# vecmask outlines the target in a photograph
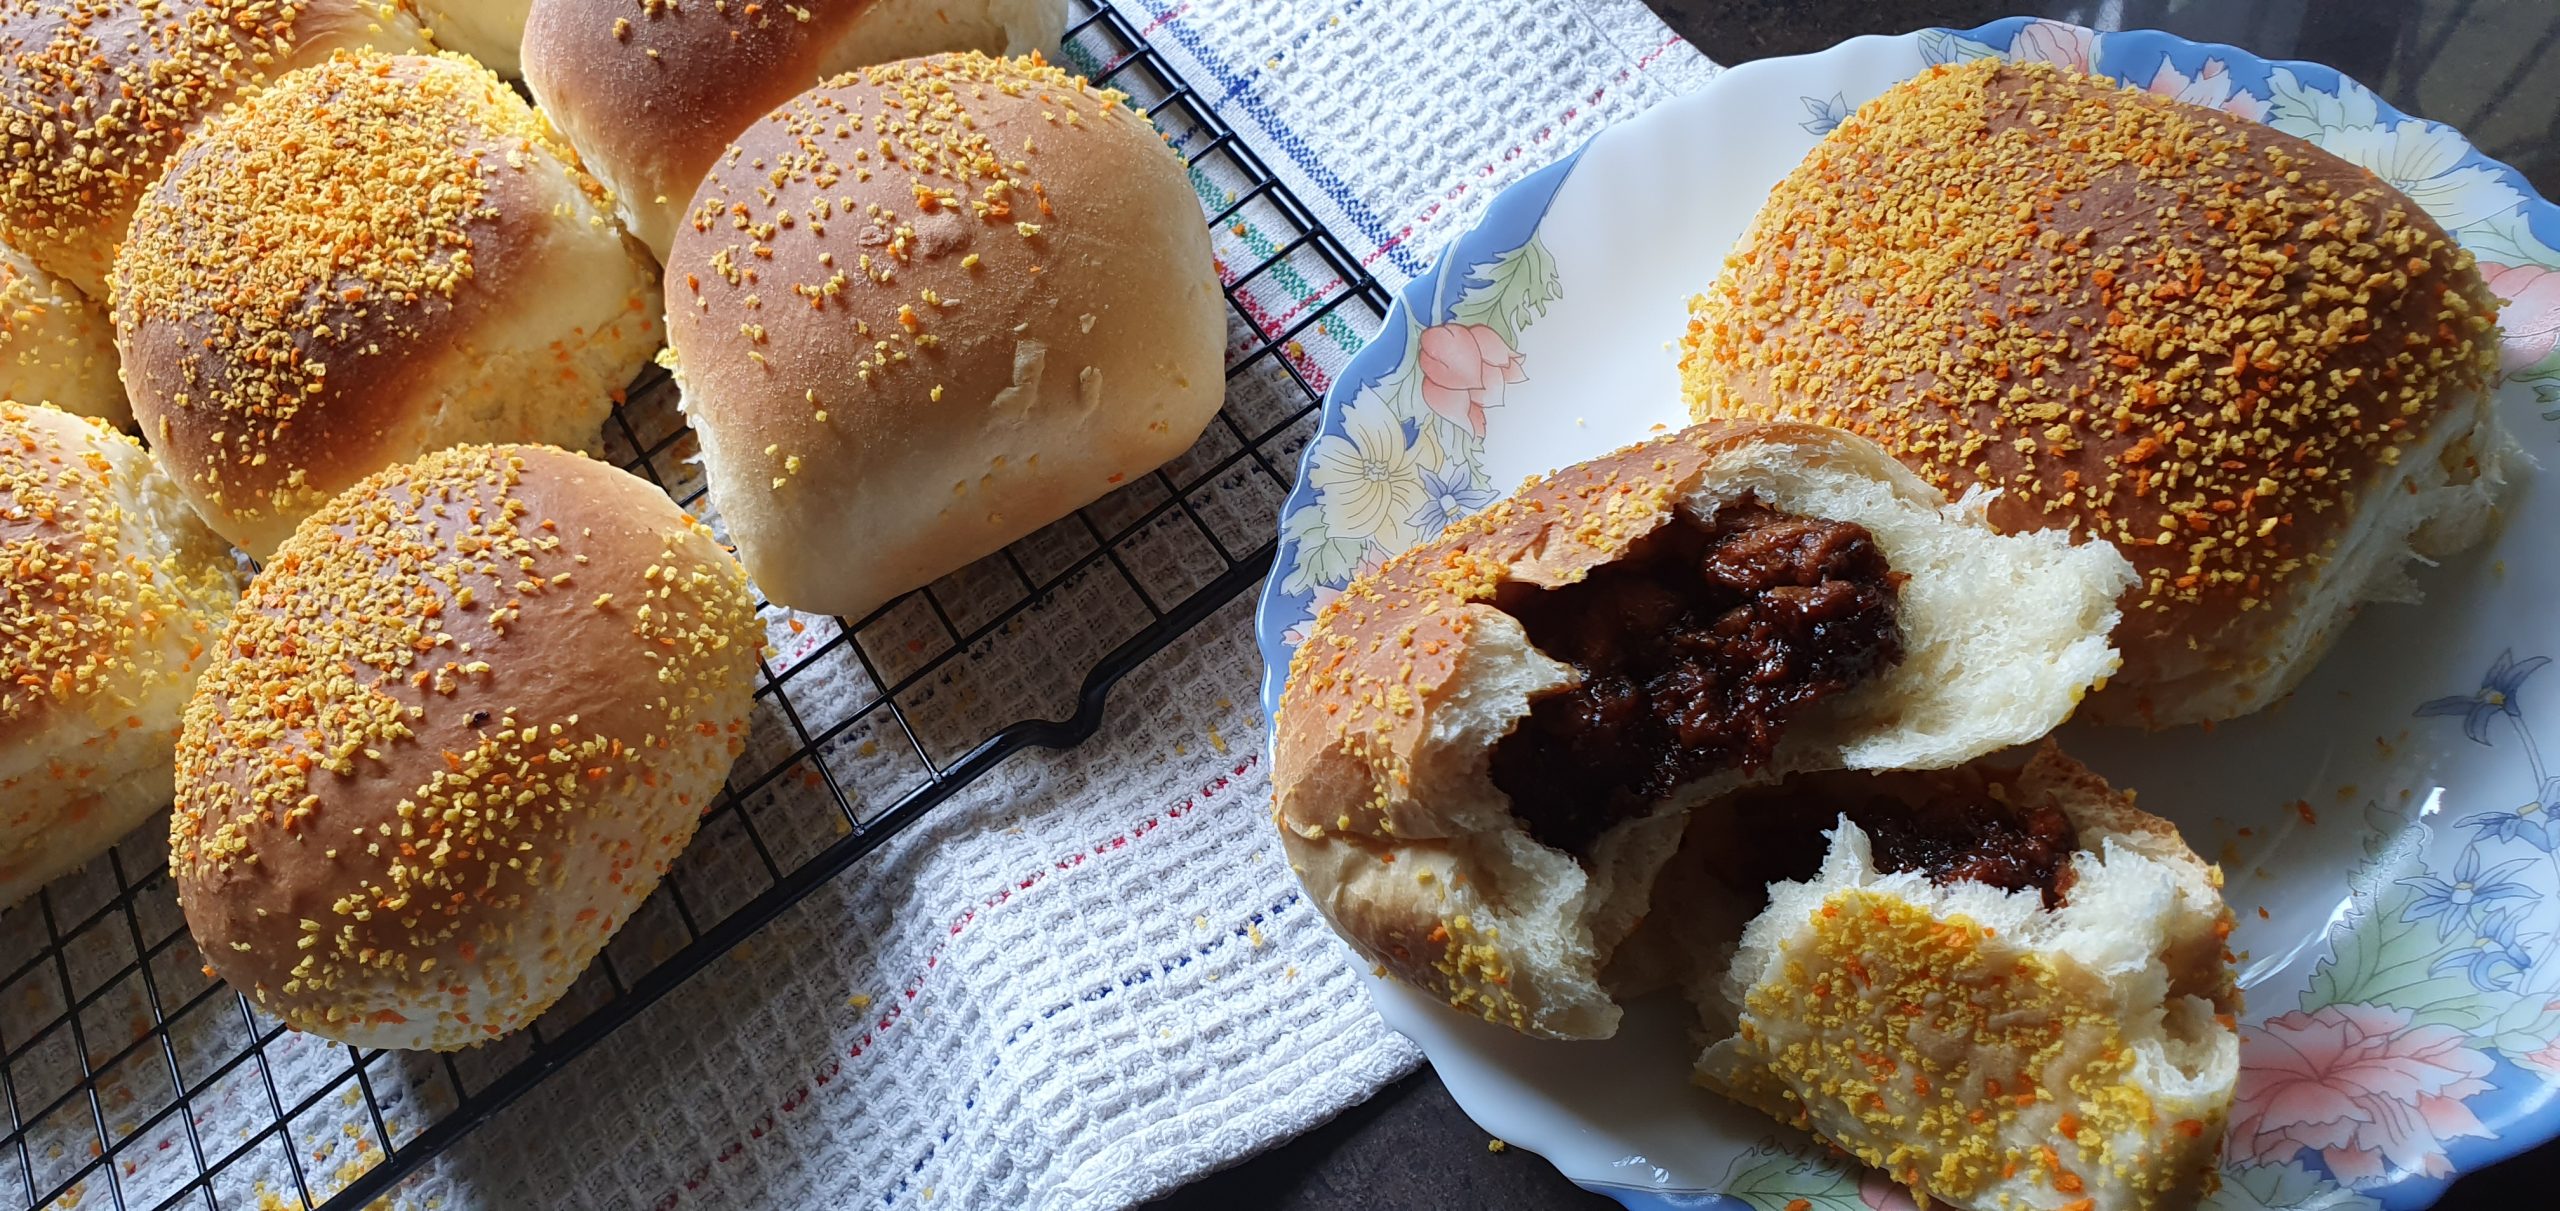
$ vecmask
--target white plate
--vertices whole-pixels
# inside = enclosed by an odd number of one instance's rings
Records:
[[[2068,749],[2178,822],[2195,848],[2225,865],[2249,1007],[2221,1208],[2425,1207],[2455,1175],[2560,1136],[2560,827],[2550,823],[2560,792],[2537,745],[2560,747],[2560,686],[2528,682],[2560,648],[2560,562],[2547,553],[2560,499],[2528,474],[2495,541],[2421,577],[2427,604],[2370,609],[2291,702],[2235,724],[2156,735],[2069,728]],[[2105,34],[2021,17],[1966,31],[1860,38],[1815,55],[1751,63],[1594,139],[1573,157],[1514,186],[1402,296],[1381,333],[1336,384],[1284,515],[1282,547],[1260,609],[1267,711],[1275,711],[1289,651],[1316,606],[1353,576],[1525,479],[1684,422],[1673,353],[1691,295],[1705,286],[1771,186],[1845,113],[1928,64],[1985,55],[2058,60],[2274,124],[2375,170],[2423,205],[2476,254],[2508,308],[2503,420],[2546,462],[2560,430],[2560,212],[2449,128],[2404,116],[2333,70],[2147,32]],[[1422,1044],[1463,1107],[1492,1134],[1545,1155],[1572,1179],[1636,1206],[1748,1206],[1763,1211],[1848,1211],[1908,1204],[1885,1182],[1842,1167],[1806,1140],[1688,1085],[1687,1009],[1670,1001],[1635,1006],[1618,1038],[1598,1043],[1531,1042],[1381,981],[1372,990],[1386,1019]]]

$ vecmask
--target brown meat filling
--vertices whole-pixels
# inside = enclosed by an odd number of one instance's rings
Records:
[[[1869,836],[1875,866],[1889,872],[1919,872],[1938,885],[1970,880],[2006,891],[2036,889],[2049,909],[2060,906],[2069,888],[2070,856],[2080,847],[2076,830],[2062,811],[2047,803],[2020,806],[1994,784],[1960,771],[1929,775],[1823,775],[1747,792],[1706,809],[1724,815],[1725,842],[1707,848],[1709,875],[1764,907],[1769,883],[1813,878],[1829,844],[1823,834],[1844,814]]]
[[[1681,514],[1579,583],[1550,590],[1507,585],[1496,603],[1521,621],[1532,644],[1578,672],[1578,684],[1533,702],[1531,713],[1492,751],[1491,775],[1530,834],[1543,843],[1583,856],[1606,828],[1641,813],[1685,783],[1721,769],[1754,769],[1768,762],[1788,724],[1812,704],[1857,685],[1899,661],[1903,652],[1897,616],[1899,581],[1869,532],[1854,524],[1781,514],[1747,496],[1702,522]]]

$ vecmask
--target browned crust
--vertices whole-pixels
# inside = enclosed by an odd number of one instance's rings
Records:
[[[361,33],[368,24],[407,25],[410,19],[392,3],[372,0],[177,0],[146,7],[127,0],[6,0],[0,3],[0,131],[5,131],[9,165],[0,176],[0,235],[51,271],[93,290],[102,283],[133,206],[193,126],[227,102],[335,45],[372,40]]]
[[[878,5],[882,0],[822,0],[672,4],[652,0],[541,0],[529,13],[522,48],[524,78],[547,112],[573,135],[578,147],[626,189],[635,188],[634,169],[647,188],[667,191],[677,207],[733,136],[816,80],[842,29]],[[652,207],[653,196],[622,199],[634,211]]]
[[[1829,447],[1853,438],[1798,424],[1724,421],[1701,424],[1564,469],[1469,518],[1356,581],[1318,615],[1313,631],[1294,658],[1275,725],[1275,818],[1312,897],[1347,939],[1389,973],[1441,999],[1518,1028],[1534,1013],[1510,987],[1512,966],[1499,941],[1472,927],[1450,885],[1500,886],[1466,827],[1414,793],[1414,763],[1434,711],[1444,707],[1459,684],[1478,626],[1499,613],[1490,601],[1506,582],[1553,587],[1578,581],[1669,520],[1677,504],[1696,489],[1710,464],[1736,448],[1760,444]],[[1335,846],[1357,847],[1385,864],[1348,860]]]
[[[409,450],[402,447],[423,411],[441,404],[426,390],[458,340],[503,306],[560,221],[547,190],[523,167],[537,157],[574,166],[574,154],[491,73],[461,58],[345,53],[267,89],[189,142],[141,205],[116,276],[116,321],[135,412],[163,464],[237,541],[297,515]],[[267,150],[304,141],[342,154],[272,162]]]
[[[523,1024],[566,985],[683,848],[743,741],[759,636],[743,573],[707,531],[644,480],[557,448],[461,447],[376,473],[306,521],[253,582],[185,717],[171,826],[171,866],[192,931],[214,968],[292,1026],[350,1040],[384,1028],[452,1047]]]
[[[2459,421],[2494,373],[2493,302],[2466,254],[2420,208],[2365,171],[2281,131],[2051,67],[1986,62],[1931,71],[1890,91],[1838,128],[1776,190],[1710,290],[1695,303],[1682,364],[1693,412],[1831,423],[1874,437],[1950,495],[1979,484],[2003,489],[1989,516],[2004,531],[2060,526],[2115,542],[2142,574],[2115,637],[2127,661],[2119,680],[2136,688],[2239,663],[2281,625],[2359,512],[2358,491],[2441,421]]]

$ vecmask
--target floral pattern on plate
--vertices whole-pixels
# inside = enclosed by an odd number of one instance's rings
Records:
[[[2352,829],[2332,870],[2289,870],[2300,903],[2323,904],[2290,952],[2243,963],[2242,1070],[2220,1189],[2206,1204],[2221,1211],[2405,1211],[2430,1205],[2454,1176],[2560,1135],[2560,778],[2546,764],[2526,695],[2560,636],[2493,633],[2489,648],[2525,641],[2393,705],[2409,730],[2373,739],[2440,757],[2396,796],[2341,787],[2328,812]],[[1563,289],[1611,290],[1610,281],[1567,282],[1539,227],[1576,164],[1570,159],[1515,186],[1401,298],[1385,329],[1402,341],[1365,350],[1331,396],[1285,516],[1278,567],[1262,603],[1266,708],[1275,711],[1288,657],[1312,617],[1350,578],[1497,497],[1484,445],[1520,407],[1557,406],[1551,394],[1525,406],[1510,397],[1540,371],[1519,353],[1521,332],[1556,308],[1575,309]],[[1827,133],[1891,84],[1934,65],[1990,56],[2061,64],[2286,131],[2367,169],[2406,193],[2471,251],[2502,306],[2502,412],[2511,431],[2540,453],[2560,435],[2526,426],[2560,416],[2560,214],[2511,169],[2481,155],[2450,127],[2402,114],[2335,70],[2144,31],[2103,33],[2049,20],[2014,18],[1967,31],[1929,30],[1895,40],[1863,39],[1796,62],[1805,87],[1758,101],[1766,120],[1798,144]],[[1716,1146],[1641,1185],[1624,1177],[1653,1167],[1633,1149],[1607,1167],[1559,1160],[1574,1179],[1636,1207],[1748,1207],[1763,1211],[1901,1211],[1909,1196],[1797,1136],[1775,1137],[1709,1125]],[[2318,811],[2308,799],[2268,807],[2258,831],[2314,826]],[[1457,1066],[1480,1057],[1433,1050],[1472,1114]],[[2251,914],[2235,868],[2234,911]],[[1656,130],[1642,137],[1672,147],[1688,146]],[[1740,87],[1743,70],[1710,87]]]

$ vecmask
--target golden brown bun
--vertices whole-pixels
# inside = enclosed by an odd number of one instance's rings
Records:
[[[523,27],[522,71],[535,98],[612,190],[630,228],[664,261],[694,188],[735,135],[816,81],[869,65],[957,50],[1013,54],[1056,49],[1064,23],[1064,0],[812,0],[808,3],[634,3],[630,0],[536,0]]]
[[[669,335],[686,408],[700,437],[711,497],[758,585],[774,602],[853,618],[1030,533],[1187,450],[1222,402],[1225,311],[1201,213],[1177,160],[1143,116],[1035,59],[997,60],[970,53],[878,66],[810,90],[746,131],[702,184],[665,276]]]
[[[290,70],[321,61],[339,47],[409,51],[426,46],[414,17],[395,0],[166,0],[146,6],[134,0],[0,0],[0,131],[7,132],[8,169],[0,175],[0,238],[94,298],[105,299],[108,274],[135,205],[183,140],[200,122]]]
[[[416,0],[418,13],[438,47],[472,57],[502,76],[513,78],[521,75],[520,52],[532,0]]]
[[[1457,1008],[1541,1037],[1606,1037],[1620,1013],[1597,973],[1644,912],[1655,874],[1677,844],[1686,810],[1742,781],[1732,770],[1687,784],[1643,816],[1601,832],[1586,864],[1531,838],[1488,773],[1491,751],[1540,697],[1572,684],[1573,670],[1533,648],[1520,622],[1491,602],[1505,583],[1549,587],[1577,582],[1683,511],[1698,518],[1749,495],[1782,512],[1863,525],[1898,573],[1903,662],[1828,701],[1790,727],[1760,777],[1804,769],[1942,767],[2046,735],[2117,661],[2105,638],[2132,573],[2114,549],[2051,531],[2003,537],[1987,526],[1975,501],[1952,505],[1870,441],[1802,424],[1707,423],[1563,470],[1389,562],[1327,606],[1294,661],[1275,726],[1275,813],[1289,857],[1312,901],[1361,954],[1390,974]]]
[[[2057,526],[2118,543],[2143,577],[2117,639],[2127,666],[2088,707],[2095,717],[2161,725],[2249,713],[2289,691],[2364,600],[2405,595],[2401,564],[2458,549],[2484,531],[2506,446],[2490,412],[2494,302],[2466,254],[2416,205],[2373,176],[2291,135],[2055,67],[1983,61],[1932,70],[1891,90],[1842,124],[1774,191],[1717,280],[1693,305],[1682,370],[1693,413],[1837,424],[1876,438],[1943,489],[2001,488],[1991,516],[2004,530]]]
[[[169,801],[172,749],[182,707],[239,590],[230,550],[198,521],[138,443],[97,421],[41,406],[0,402],[0,908],[106,849]]]
[[[1969,1209],[2184,1211],[2212,1189],[2238,1073],[2235,988],[2220,873],[2188,850],[2175,829],[2048,744],[1948,772],[1812,778],[1780,790],[1844,804],[1879,795],[1917,802],[1948,790],[1997,798],[2020,810],[2057,809],[2078,833],[2058,906],[2048,909],[2036,890],[2006,892],[1972,881],[1933,882],[1921,873],[1879,873],[1866,832],[1843,817],[1790,822],[1832,834],[1819,874],[1769,886],[1767,907],[1739,933],[1740,951],[1694,964],[1689,982],[1709,1040],[1696,1069],[1700,1082],[1816,1135],[1938,1202]],[[1769,823],[1712,820],[1721,803],[1693,812],[1699,823],[1666,875],[1648,931],[1691,931],[1695,890],[1736,827],[1769,844]],[[1736,933],[1707,924],[1698,932],[1731,945]]]
[[[5,243],[0,243],[0,400],[51,404],[74,414],[99,418],[121,427],[131,426],[131,416],[120,380],[111,324],[99,305],[62,280],[51,275]]]
[[[569,986],[690,839],[745,738],[760,636],[741,570],[705,530],[649,484],[603,463],[552,448],[502,446],[453,449],[376,473],[308,519],[254,580],[184,719],[170,860],[191,931],[217,971],[288,1025],[361,1046],[452,1049],[529,1023]]]
[[[532,109],[484,68],[458,56],[391,56],[352,51],[283,79],[217,120],[187,145],[139,208],[115,275],[114,316],[136,415],[157,456],[213,527],[255,556],[273,549],[310,510],[375,469],[449,445],[496,440],[593,447],[611,404],[659,342],[653,269],[606,212],[606,196]]]

